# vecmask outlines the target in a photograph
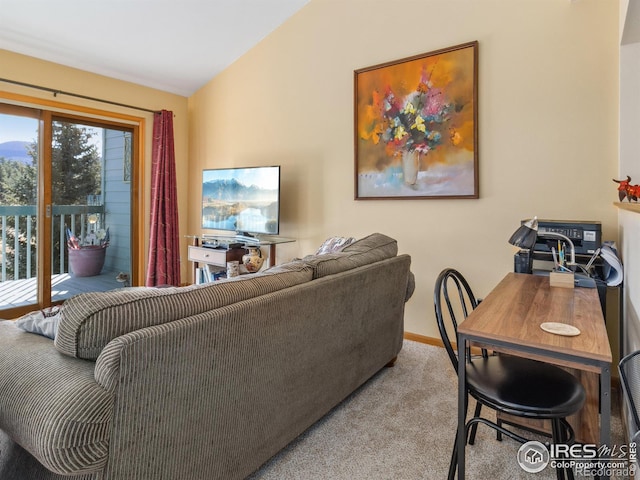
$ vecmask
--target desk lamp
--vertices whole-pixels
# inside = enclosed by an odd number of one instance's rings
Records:
[[[538,237],[550,237],[559,238],[565,241],[570,246],[570,258],[566,265],[576,265],[575,256],[575,247],[570,238],[562,234],[554,232],[538,232],[538,225],[537,216],[532,219],[527,221],[518,228],[509,239],[509,243],[526,251],[520,260],[516,257],[516,266],[515,271],[521,273],[531,273],[531,265],[532,257],[529,251],[532,250]]]

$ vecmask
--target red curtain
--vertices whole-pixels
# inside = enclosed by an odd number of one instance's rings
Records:
[[[150,232],[150,238],[149,259],[146,278],[146,286],[173,285],[180,286],[180,260],[177,194],[173,126],[173,112],[163,110],[154,114],[152,154]]]

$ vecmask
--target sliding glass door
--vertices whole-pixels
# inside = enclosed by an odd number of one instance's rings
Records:
[[[72,295],[86,291],[101,291],[129,285],[132,270],[131,201],[133,128],[39,110],[0,105],[0,248],[2,275],[0,280],[0,317],[10,317],[1,310],[16,314],[60,302]]]
[[[6,106],[0,110],[0,309],[37,303],[37,262],[39,251],[36,235],[38,230],[37,206],[38,202],[38,156],[40,140],[40,112],[13,106]]]

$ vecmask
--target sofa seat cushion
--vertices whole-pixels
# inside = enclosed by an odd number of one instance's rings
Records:
[[[43,336],[28,333],[18,328],[13,321],[0,321],[0,380],[0,429],[37,459],[48,470],[63,475],[98,472],[107,464],[113,408],[113,396],[94,381],[94,362],[80,361],[63,355],[54,348],[52,340]]]
[[[106,344],[120,335],[143,328],[168,322],[202,313],[206,311],[310,281],[312,277],[312,268],[302,262],[293,262],[282,266],[275,267],[253,275],[245,275],[211,283],[186,287],[150,288],[127,288],[104,292],[94,292],[77,295],[65,301],[55,341],[56,348],[66,355],[95,361]]]
[[[319,278],[338,273],[396,256],[398,251],[397,242],[396,240],[380,233],[375,233],[351,243],[339,252],[317,255],[308,255],[301,260],[314,268],[314,278]]]

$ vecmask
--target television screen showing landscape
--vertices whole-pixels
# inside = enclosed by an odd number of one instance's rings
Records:
[[[226,169],[212,169],[203,171],[202,203],[202,228],[234,231],[240,233],[254,233],[277,234],[279,230],[279,200],[280,166],[265,167],[232,168]]]

